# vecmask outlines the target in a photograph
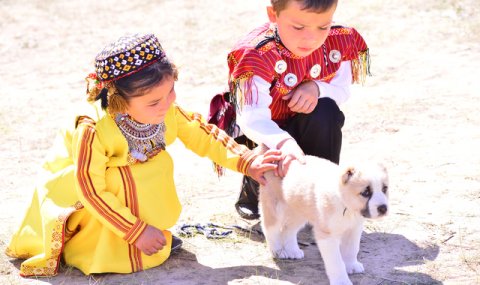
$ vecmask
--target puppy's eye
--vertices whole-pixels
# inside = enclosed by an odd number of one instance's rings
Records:
[[[364,191],[359,194],[366,198],[370,198],[372,194],[370,186],[366,187]]]
[[[382,192],[386,194],[388,190],[388,186],[384,185],[382,189]]]

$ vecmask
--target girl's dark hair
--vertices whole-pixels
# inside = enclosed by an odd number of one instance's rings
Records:
[[[277,14],[279,13],[286,8],[287,4],[291,1],[295,1],[303,3],[302,4],[302,10],[306,10],[316,12],[322,12],[326,11],[332,7],[333,6],[337,4],[338,0],[271,0],[271,4]]]
[[[175,65],[166,58],[153,63],[137,72],[114,81],[112,81],[119,95],[128,102],[130,98],[141,96],[147,91],[161,83],[165,78],[172,77],[177,81],[178,75],[178,71]]]

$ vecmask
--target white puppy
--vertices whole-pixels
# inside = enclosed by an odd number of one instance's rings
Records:
[[[306,156],[306,164],[300,164],[297,160],[290,165],[287,175],[282,179],[274,175],[272,170],[266,173],[267,184],[261,187],[259,196],[262,227],[268,245],[274,257],[282,259],[302,259],[304,255],[297,242],[297,233],[307,222],[311,224],[317,244],[324,262],[327,275],[331,284],[352,284],[348,276],[349,273],[360,273],[364,271],[364,267],[357,259],[362,231],[365,218],[377,218],[386,215],[388,210],[388,176],[385,168],[377,164],[346,167],[341,167],[327,160],[312,156]]]

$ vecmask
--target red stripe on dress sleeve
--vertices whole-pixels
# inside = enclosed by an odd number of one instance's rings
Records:
[[[87,125],[82,135],[82,139],[77,164],[77,180],[83,195],[87,201],[104,219],[122,232],[126,232],[134,225],[113,210],[101,197],[99,197],[89,172],[92,160],[92,147],[95,136],[95,131],[93,127]]]

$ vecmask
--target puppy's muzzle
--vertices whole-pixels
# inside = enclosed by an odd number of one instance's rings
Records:
[[[369,218],[381,217],[386,215],[388,211],[388,207],[386,204],[382,204],[378,206],[377,205],[376,211],[377,209],[377,213],[374,213],[373,217],[369,207],[367,207],[361,210],[362,217]]]
[[[383,216],[387,214],[388,209],[387,205],[383,204],[384,205],[381,205],[377,207],[377,211],[379,215],[379,216]]]

